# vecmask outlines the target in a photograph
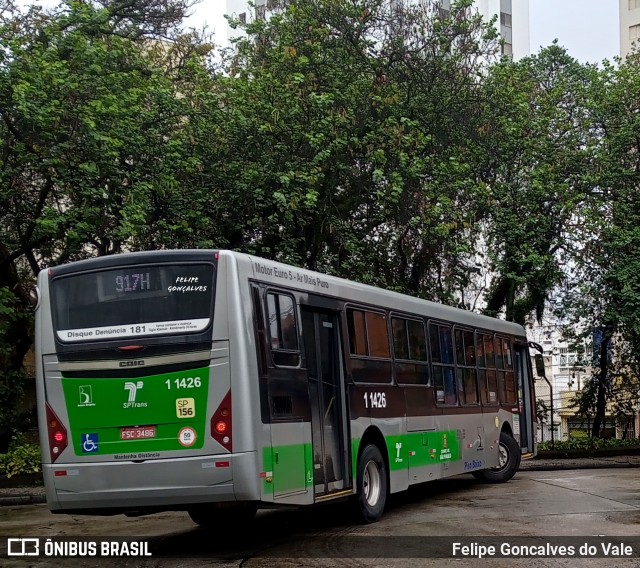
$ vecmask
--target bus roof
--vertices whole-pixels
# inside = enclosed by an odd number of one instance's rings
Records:
[[[103,256],[66,264],[50,268],[49,273],[52,277],[93,270],[100,270],[135,264],[156,263],[160,261],[213,261],[216,255],[233,259],[241,276],[254,280],[277,286],[338,298],[362,305],[368,305],[451,322],[477,328],[483,328],[501,333],[525,337],[525,330],[521,325],[399,293],[349,280],[332,276],[238,252],[226,250],[196,249],[179,249],[175,250],[146,251]]]

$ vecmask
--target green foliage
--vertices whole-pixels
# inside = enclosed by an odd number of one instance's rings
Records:
[[[320,0],[316,2],[288,2],[285,11],[268,22],[258,21],[247,27],[247,38],[236,42],[236,51],[228,62],[228,75],[197,99],[202,112],[188,122],[195,144],[194,151],[203,166],[194,177],[192,198],[207,208],[215,243],[419,295],[451,301],[462,285],[463,263],[473,252],[468,239],[474,232],[474,203],[477,183],[473,174],[473,153],[467,143],[474,134],[482,56],[489,60],[497,47],[494,35],[481,20],[468,14],[469,2],[458,2],[448,19],[441,21],[436,4],[390,8],[389,2],[365,0],[347,3]],[[454,45],[467,46],[470,51],[458,50]]]
[[[2,439],[10,439],[19,426],[19,411],[25,377],[22,367],[22,361],[27,350],[31,335],[32,316],[30,312],[21,305],[17,296],[5,287],[0,287],[0,436],[0,450],[3,445]]]
[[[97,254],[107,254],[138,246],[141,228],[153,224],[155,194],[178,192],[177,173],[181,171],[184,152],[170,152],[167,148],[185,143],[179,136],[187,102],[178,97],[181,71],[168,72],[172,65],[181,65],[193,56],[192,41],[180,37],[161,50],[150,38],[163,37],[179,23],[188,4],[185,0],[137,0],[133,2],[110,1],[106,2],[65,2],[52,14],[35,8],[23,13],[8,3],[0,14],[0,409],[0,436],[12,431],[21,393],[22,362],[32,342],[33,322],[27,292],[41,268]]]
[[[585,109],[589,100],[589,83],[595,72],[593,68],[581,65],[555,44],[535,55],[517,62],[503,61],[493,68],[486,84],[488,104],[485,129],[489,132],[482,143],[488,165],[481,175],[488,185],[486,200],[488,258],[495,274],[488,293],[486,313],[494,316],[504,310],[507,319],[523,323],[534,313],[540,320],[549,293],[563,280],[567,255],[575,246],[571,232],[572,221],[580,212],[580,206],[592,183],[590,164],[592,157],[589,116]]]
[[[16,475],[39,473],[41,470],[41,457],[40,446],[36,444],[25,443],[24,439],[16,438],[9,447],[8,451],[4,454],[0,454],[0,475],[9,478]]]

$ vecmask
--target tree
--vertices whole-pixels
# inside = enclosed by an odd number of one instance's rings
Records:
[[[589,86],[596,69],[578,63],[556,44],[516,63],[506,60],[493,67],[487,84],[484,146],[485,163],[479,175],[486,184],[483,219],[488,258],[494,277],[487,296],[485,313],[496,316],[504,310],[505,318],[523,324],[533,312],[540,319],[550,293],[564,279],[564,266],[574,246],[574,224],[579,221],[579,209],[592,186],[592,145],[588,108]]]
[[[288,2],[283,12],[267,22],[258,21],[247,27],[248,38],[239,41],[226,70],[198,100],[200,112],[189,123],[202,169],[193,176],[194,199],[205,208],[216,243],[425,297],[453,301],[453,290],[460,285],[461,264],[472,254],[475,189],[470,141],[475,138],[481,61],[497,49],[496,33],[468,12],[470,2],[457,2],[445,19],[435,2],[400,8],[381,0],[342,2],[320,0],[316,2]]]
[[[536,415],[537,421],[541,427],[546,423],[547,423],[550,417],[550,407],[543,398],[538,398],[536,401]],[[544,434],[544,430],[542,427],[542,431]]]
[[[147,204],[154,194],[176,191],[175,175],[182,156],[165,152],[184,120],[185,111],[162,62],[152,56],[152,46],[181,20],[186,4],[181,0],[108,2],[64,2],[50,14],[34,8],[23,14],[7,3],[0,19],[0,328],[1,408],[14,408],[24,355],[31,345],[32,325],[27,290],[41,268],[96,254],[110,254],[130,245],[140,226],[146,223]],[[9,428],[14,418],[7,411],[0,419],[0,429]]]
[[[568,282],[564,297],[563,311],[571,323],[580,325],[586,335],[597,329],[599,347],[595,363],[596,373],[592,380],[594,417],[592,435],[599,436],[608,405],[629,414],[630,406],[637,405],[640,337],[640,289],[637,278],[640,267],[640,225],[639,170],[638,113],[640,109],[637,98],[640,93],[640,68],[633,58],[617,67],[606,64],[592,83],[592,95],[589,110],[592,117],[592,131],[598,143],[593,172],[593,189],[581,212],[582,229],[578,234],[581,244],[573,261],[575,267]]]

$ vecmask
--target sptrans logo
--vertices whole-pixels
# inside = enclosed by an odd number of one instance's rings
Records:
[[[143,381],[131,382],[127,381],[124,385],[124,389],[128,392],[128,401],[123,403],[123,408],[144,408],[148,406],[147,402],[137,402],[136,398],[138,391],[142,389],[144,385]]]

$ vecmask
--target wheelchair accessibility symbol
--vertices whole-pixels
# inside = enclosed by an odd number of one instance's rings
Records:
[[[82,434],[82,453],[98,453],[98,433],[92,433],[90,434]]]

